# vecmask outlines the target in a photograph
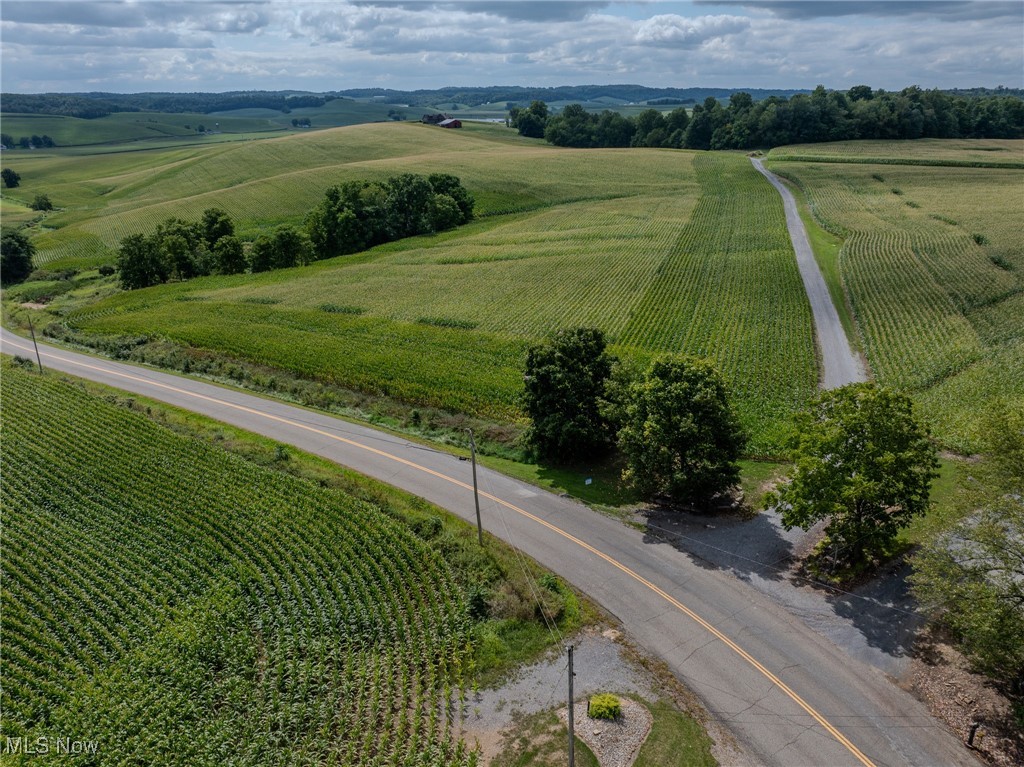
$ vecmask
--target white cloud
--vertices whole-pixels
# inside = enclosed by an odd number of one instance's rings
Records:
[[[657,15],[638,24],[635,36],[637,42],[647,44],[690,47],[696,47],[706,41],[737,33],[749,27],[751,23],[749,18],[734,16],[705,16],[690,18],[674,15]]]

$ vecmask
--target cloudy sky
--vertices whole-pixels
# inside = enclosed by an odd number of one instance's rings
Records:
[[[324,2],[293,0],[219,2],[180,0],[3,0],[0,9],[3,90],[18,92],[71,91],[219,91],[241,89],[298,89],[320,91],[358,87],[431,88],[452,85],[543,85],[633,83],[659,87],[849,87],[858,83],[895,90],[914,83],[923,87],[1024,86],[1024,0],[957,2],[942,0],[694,0],[683,2],[639,0],[511,1],[355,0]]]

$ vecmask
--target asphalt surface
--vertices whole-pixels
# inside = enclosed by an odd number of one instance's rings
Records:
[[[826,389],[836,388],[854,382],[867,381],[867,374],[861,361],[852,349],[820,269],[814,257],[804,225],[799,215],[795,199],[790,191],[777,176],[765,168],[761,159],[751,158],[753,164],[779,192],[783,199],[787,226],[796,256],[798,268],[811,306],[821,368],[821,386]]]
[[[709,714],[735,736],[748,761],[787,767],[861,765],[979,765],[970,752],[914,698],[894,685],[877,669],[852,658],[767,597],[725,571],[585,507],[482,467],[479,472],[484,527],[576,586],[622,622],[629,637],[651,656],[661,659],[702,700]],[[200,413],[327,458],[425,498],[469,520],[474,519],[470,464],[452,455],[326,415],[203,382],[40,345],[43,365]],[[0,351],[32,357],[31,342],[3,330],[0,334]]]

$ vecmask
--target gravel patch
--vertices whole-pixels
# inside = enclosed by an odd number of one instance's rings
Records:
[[[503,735],[520,717],[565,706],[568,691],[567,668],[567,654],[555,653],[531,665],[520,669],[500,687],[469,694],[462,712],[461,735],[468,745],[480,744],[486,765],[498,753]],[[631,693],[643,699],[655,700],[659,697],[657,681],[646,671],[634,665],[625,655],[618,641],[619,632],[609,629],[604,631],[586,630],[574,638],[574,694],[579,698],[600,692]]]
[[[652,727],[653,717],[645,706],[627,698],[620,698],[621,714],[616,720],[591,719],[587,714],[588,704],[586,700],[577,703],[574,707],[575,735],[589,747],[602,767],[631,767],[638,755],[641,747]],[[561,720],[567,723],[567,707],[557,712]]]

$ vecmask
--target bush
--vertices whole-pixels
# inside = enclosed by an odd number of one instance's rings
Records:
[[[31,209],[38,211],[52,211],[54,207],[49,197],[45,194],[37,194],[30,205]]]
[[[609,693],[601,693],[591,697],[588,704],[588,717],[595,719],[615,720],[621,715],[621,703],[618,697]]]
[[[109,264],[104,264],[99,267],[98,271],[101,276],[110,276],[116,273],[116,269],[113,265]]]

